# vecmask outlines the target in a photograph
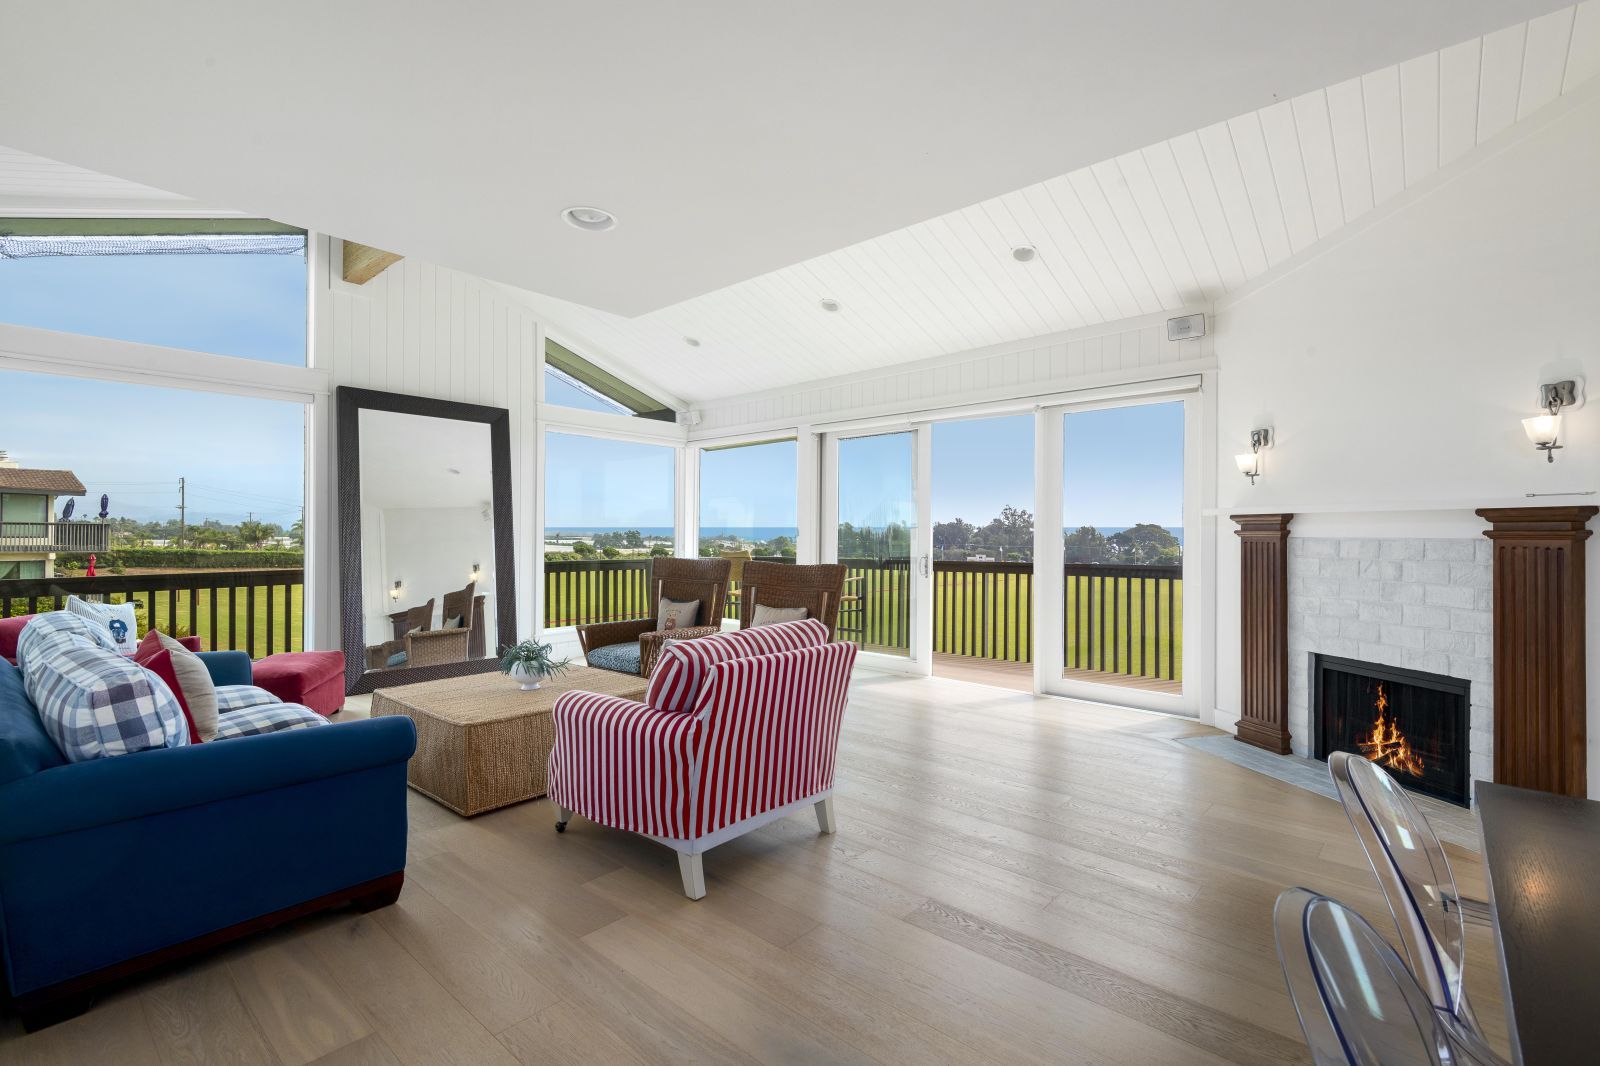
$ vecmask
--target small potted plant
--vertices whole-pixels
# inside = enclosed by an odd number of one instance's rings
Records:
[[[553,656],[553,645],[530,639],[501,649],[500,668],[503,673],[518,680],[523,691],[537,690],[545,678],[558,676],[570,666],[570,659],[556,660]]]

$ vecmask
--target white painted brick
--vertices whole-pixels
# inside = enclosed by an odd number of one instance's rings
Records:
[[[1435,584],[1448,584],[1451,580],[1450,563],[1441,561],[1425,561],[1421,562],[1407,562],[1403,564],[1402,577],[1403,581]]]
[[[1288,565],[1288,571],[1291,576],[1314,577],[1320,575],[1321,560],[1315,558],[1303,557],[1298,558],[1290,557]]]
[[[1473,610],[1451,609],[1451,627],[1457,631],[1478,634],[1487,634],[1492,632],[1492,616],[1484,612]]]
[[[1325,599],[1320,601],[1320,615],[1343,618],[1353,618],[1358,616],[1360,604],[1356,600],[1333,599]]]
[[[1474,656],[1466,655],[1452,655],[1451,660],[1450,673],[1455,677],[1467,679],[1475,683],[1489,680],[1492,672],[1490,664]]]
[[[1290,537],[1291,546],[1298,545],[1300,554],[1313,558],[1332,558],[1338,555],[1338,541],[1330,538],[1302,538]]]
[[[1414,539],[1388,539],[1381,542],[1379,556],[1384,559],[1401,560],[1420,560],[1423,555],[1423,541]]]
[[[1449,675],[1450,663],[1450,658],[1447,654],[1440,652],[1414,652],[1405,660],[1405,665],[1412,669],[1445,675]]]
[[[1366,621],[1398,623],[1402,620],[1404,608],[1403,604],[1383,601],[1367,601],[1358,604],[1358,617]]]
[[[1320,561],[1320,576],[1336,578],[1342,580],[1355,579],[1360,577],[1361,562],[1357,559],[1351,558],[1341,558],[1337,559],[1325,559]]]
[[[1484,564],[1488,564],[1492,563],[1493,555],[1493,542],[1485,538],[1476,542],[1475,559],[1478,563]]]
[[[1468,609],[1476,609],[1477,589],[1444,585],[1428,585],[1424,591],[1424,603],[1435,606]]]
[[[1359,647],[1358,657],[1371,662],[1388,665],[1399,665],[1404,650],[1385,643],[1361,643]]]
[[[1492,587],[1492,571],[1491,567],[1475,563],[1450,563],[1450,584],[1481,588]]]
[[[1398,562],[1377,560],[1371,560],[1362,562],[1360,575],[1363,579],[1376,580],[1400,580],[1404,575],[1403,564]]]
[[[1310,633],[1321,635],[1334,635],[1339,634],[1342,620],[1336,617],[1314,616],[1307,619],[1306,630]]]
[[[1305,577],[1303,581],[1303,588],[1306,595],[1312,597],[1331,597],[1339,595],[1341,591],[1340,581],[1332,578],[1314,577]]]
[[[1359,645],[1356,640],[1342,637],[1325,637],[1320,639],[1318,650],[1323,654],[1352,658],[1358,657]]]
[[[1474,560],[1477,541],[1463,539],[1431,539],[1424,542],[1424,559],[1431,560],[1460,561],[1470,562]]]
[[[1380,624],[1376,622],[1364,621],[1352,618],[1345,618],[1341,620],[1339,632],[1342,637],[1362,641],[1378,641],[1380,637]]]
[[[1404,607],[1402,620],[1405,625],[1427,628],[1449,629],[1451,622],[1450,610],[1446,608],[1429,606],[1421,604],[1409,604]]]
[[[1444,629],[1430,629],[1426,635],[1425,646],[1428,650],[1453,654],[1477,656],[1477,635]]]
[[[1390,598],[1396,602],[1408,604],[1416,604],[1421,603],[1424,597],[1424,590],[1426,586],[1416,583],[1399,582],[1392,585]]]
[[[1380,638],[1383,643],[1397,649],[1422,649],[1425,641],[1424,630],[1404,625],[1385,624],[1380,627]]]
[[[1480,611],[1489,612],[1493,610],[1493,588],[1474,588],[1475,599],[1474,608]]]
[[[1343,558],[1363,560],[1375,560],[1378,555],[1380,541],[1373,539],[1357,538],[1339,540],[1339,556]]]

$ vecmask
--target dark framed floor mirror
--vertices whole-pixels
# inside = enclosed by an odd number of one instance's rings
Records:
[[[515,643],[516,609],[508,410],[502,408],[342,386],[335,391],[342,643],[346,658],[346,691],[352,695],[381,688],[495,670],[499,648]]]

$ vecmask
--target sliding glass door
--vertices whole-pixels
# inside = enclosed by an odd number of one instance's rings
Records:
[[[848,566],[840,613],[839,636],[860,644],[863,653],[896,658],[918,665],[918,672],[926,672],[928,655],[921,630],[927,627],[924,589],[929,571],[926,502],[920,495],[918,471],[926,467],[926,429],[829,437],[825,501],[832,513],[824,519],[832,543],[825,546],[827,556]]]
[[[1060,547],[1048,556],[1058,572],[1050,574],[1049,623],[1040,633],[1051,645],[1041,649],[1040,684],[1046,691],[1155,709],[1188,711],[1184,677],[1184,613],[1188,399],[1177,399],[1045,411],[1040,431],[1059,460],[1058,501],[1051,501],[1049,513],[1060,515]]]

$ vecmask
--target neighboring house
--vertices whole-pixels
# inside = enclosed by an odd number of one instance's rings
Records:
[[[106,524],[98,521],[59,522],[54,519],[57,497],[82,496],[86,488],[72,471],[24,468],[0,451],[0,579],[47,578],[54,576],[54,562],[58,550],[103,551],[106,547]]]

